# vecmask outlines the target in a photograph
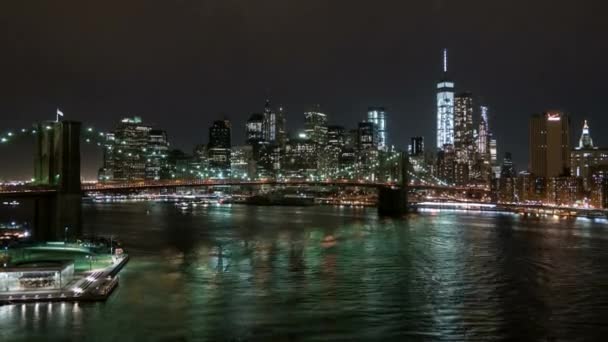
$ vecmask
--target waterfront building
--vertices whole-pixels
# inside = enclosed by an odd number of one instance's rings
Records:
[[[608,209],[608,165],[598,165],[590,168],[590,181],[589,185],[590,199],[590,204],[596,208]]]
[[[319,111],[318,107],[317,109],[309,111],[304,113],[305,119],[305,131],[306,135],[310,140],[316,144],[321,145],[325,145],[327,138],[327,124],[328,120],[326,114]]]
[[[583,181],[580,177],[563,176],[548,178],[545,204],[549,204],[571,206],[584,198],[583,185]]]
[[[74,274],[74,261],[54,261],[46,260],[43,262],[39,261],[25,262],[15,266],[0,268],[0,295],[4,292],[16,292],[50,290],[59,290],[67,286],[73,280]]]
[[[231,125],[229,120],[218,120],[213,122],[212,126],[209,129],[209,142],[208,147],[209,169],[211,177],[222,178],[229,178],[231,166],[230,162],[231,152]]]
[[[450,80],[448,76],[447,57],[447,49],[443,49],[443,75],[441,80],[437,85],[437,149],[442,149],[447,145],[454,146],[454,82]]]
[[[368,110],[367,121],[375,124],[377,131],[377,145],[378,149],[384,150],[387,148],[388,142],[387,131],[386,112],[384,107],[369,107]]]
[[[570,120],[568,116],[560,112],[545,112],[547,113],[533,115],[530,121],[530,172],[539,177],[550,178],[565,176],[570,174],[570,137],[569,132]]]
[[[592,181],[591,176],[590,169],[597,166],[608,165],[608,149],[595,147],[590,134],[590,130],[587,121],[585,120],[579,141],[579,145],[570,152],[571,170],[571,175],[577,177],[581,177],[584,183],[585,189],[589,190]]]

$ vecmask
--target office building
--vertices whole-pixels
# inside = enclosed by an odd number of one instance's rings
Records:
[[[387,139],[387,130],[386,113],[385,108],[381,107],[369,107],[368,112],[367,121],[375,124],[376,126],[378,136],[377,139],[377,148],[383,150],[387,149],[388,142]]]
[[[516,172],[512,159],[512,155],[510,152],[506,152],[503,159],[500,178],[511,178],[516,177]]]
[[[285,148],[285,152],[283,161],[281,164],[281,169],[285,177],[297,179],[309,178],[316,175],[318,162],[318,149],[319,145],[304,133],[301,133],[288,139]]]
[[[547,113],[533,115],[530,121],[530,172],[538,177],[549,178],[567,175],[570,173],[570,138],[569,131],[570,121],[568,116],[559,112],[545,112]]]
[[[472,166],[476,149],[474,137],[473,118],[473,97],[471,93],[460,93],[455,98],[454,127],[454,147],[456,155],[456,160],[460,163],[465,163]]]
[[[328,123],[327,115],[321,112],[317,108],[316,110],[310,111],[304,113],[305,117],[305,131],[306,135],[310,140],[316,144],[323,145],[327,142],[327,121]]]
[[[121,181],[142,180],[146,178],[146,172],[147,148],[149,141],[149,134],[153,127],[143,124],[141,117],[134,117],[132,118],[124,118],[116,128],[113,133],[114,138],[112,148],[112,153],[107,155],[112,157],[112,162],[106,162],[106,164],[112,164],[112,179]]]
[[[169,145],[166,132],[163,130],[153,129],[148,132],[148,140],[145,152],[146,158],[145,171],[146,175],[145,178],[152,180],[161,180],[163,173],[163,169],[167,168],[167,156]]]
[[[224,178],[229,178],[231,167],[230,161],[231,153],[231,125],[229,120],[216,120],[209,129],[209,141],[208,148],[209,168],[211,177]]]

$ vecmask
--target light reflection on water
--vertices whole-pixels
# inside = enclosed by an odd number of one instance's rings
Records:
[[[85,206],[86,232],[120,236],[133,258],[121,275],[119,288],[106,303],[55,304],[37,304],[0,307],[0,340],[81,340],[95,336],[102,340],[267,340],[271,339],[296,340],[377,340],[381,339],[440,340],[482,339],[487,340],[594,340],[607,332],[608,287],[608,225],[581,220],[526,219],[515,215],[483,213],[423,213],[398,220],[377,218],[374,210],[354,210],[325,207],[296,208],[231,206],[200,208],[184,213],[169,205],[146,203],[89,205]]]

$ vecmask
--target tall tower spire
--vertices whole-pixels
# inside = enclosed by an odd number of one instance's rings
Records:
[[[593,148],[593,143],[592,139],[590,135],[590,130],[588,125],[587,120],[584,120],[584,123],[581,136],[579,140],[579,145],[578,149],[588,149]]]
[[[443,72],[446,73],[447,73],[448,63],[448,53],[447,48],[444,48],[443,51]]]

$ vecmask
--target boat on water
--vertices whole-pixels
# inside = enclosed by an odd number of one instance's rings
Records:
[[[246,204],[257,205],[280,206],[312,206],[315,202],[315,198],[311,196],[286,194],[288,195],[272,194],[267,194],[263,195],[255,195],[250,197],[246,199]]]

